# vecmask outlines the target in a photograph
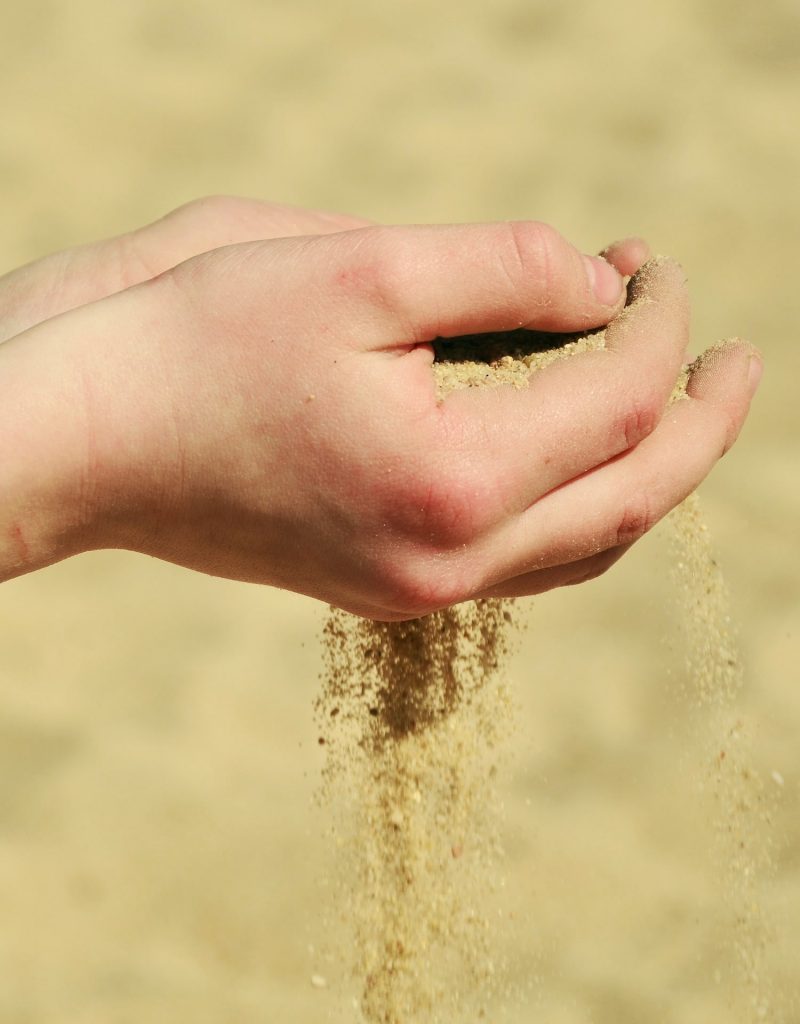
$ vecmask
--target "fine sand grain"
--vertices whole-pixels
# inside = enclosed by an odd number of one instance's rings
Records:
[[[316,712],[329,755],[325,795],[337,794],[347,812],[338,816],[335,836],[350,868],[343,878],[343,910],[353,931],[353,964],[363,1018],[371,1024],[405,1024],[482,1018],[503,976],[497,960],[491,894],[499,879],[495,781],[501,745],[511,726],[511,703],[502,677],[514,612],[507,601],[472,601],[407,623],[372,623],[333,609],[325,627],[326,679]]]
[[[682,610],[689,704],[695,708],[696,745],[705,761],[694,768],[697,793],[708,821],[723,913],[722,953],[728,969],[724,981],[735,1020],[781,1024],[786,1018],[785,996],[772,981],[766,961],[768,946],[776,940],[776,929],[762,898],[763,886],[774,875],[776,854],[773,821],[776,803],[774,794],[770,794],[753,762],[752,741],[747,722],[739,707],[743,686],[743,668],[734,624],[731,620],[729,593],[716,559],[698,496],[693,494],[670,515],[674,558],[671,566]]]

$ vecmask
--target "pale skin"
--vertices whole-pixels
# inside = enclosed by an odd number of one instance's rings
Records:
[[[569,332],[607,324],[624,306],[624,281],[648,256],[646,244],[635,238],[609,246],[603,260],[585,257],[552,228],[536,222],[389,228],[354,218],[239,199],[213,198],[189,204],[155,224],[120,238],[52,256],[0,278],[0,576],[5,581],[90,549],[127,548],[214,575],[286,588],[379,620],[412,618],[473,597],[527,595],[596,577],[700,483],[737,437],[760,376],[761,358],[749,344],[737,341],[714,355],[690,380],[687,402],[667,403],[686,356],[689,314],[684,274],[676,264],[664,261],[653,270],[648,298],[609,329],[607,349],[560,362],[540,372],[535,389],[471,389],[438,402],[430,368],[432,338],[526,327]]]

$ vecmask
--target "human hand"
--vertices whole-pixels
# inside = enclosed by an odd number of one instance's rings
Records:
[[[369,225],[371,221],[350,215],[312,210],[232,196],[211,196],[192,201],[172,211],[158,221],[117,237],[55,253],[0,277],[0,343],[51,317],[149,280],[193,256],[230,244],[281,237],[331,233]]]
[[[664,411],[687,345],[688,317],[683,276],[673,263],[654,265],[646,292],[609,331],[608,351],[583,355],[541,371],[534,388],[461,392],[436,402],[427,343],[435,337],[525,327],[570,332],[605,324],[623,305],[622,281],[601,263],[610,291],[601,302],[591,292],[583,259],[551,228],[525,223],[441,228],[367,228],[230,246],[190,260],[145,283],[43,322],[0,348],[4,451],[12,452],[4,490],[26,496],[4,511],[6,545],[0,570],[5,579],[91,547],[128,547],[211,573],[294,589],[374,618],[408,618],[473,596],[532,593],[595,575],[697,485],[738,432],[749,402],[748,368],[758,362],[749,346],[732,346],[690,384],[691,399]],[[608,253],[623,274],[636,268],[636,245]]]

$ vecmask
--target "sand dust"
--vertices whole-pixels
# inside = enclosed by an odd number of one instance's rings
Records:
[[[753,763],[752,742],[747,723],[738,708],[744,681],[743,668],[734,624],[731,620],[729,594],[714,554],[698,495],[692,495],[670,515],[674,554],[672,572],[678,586],[685,635],[687,696],[695,708],[699,745],[706,762],[695,767],[697,787],[712,833],[712,857],[715,863],[724,918],[722,950],[729,969],[724,981],[735,1020],[778,1023],[786,1019],[784,996],[774,985],[765,959],[770,943],[775,941],[775,927],[763,902],[762,889],[775,872],[774,795],[767,788]]]
[[[521,619],[515,601],[472,601],[404,624],[371,622],[332,608],[324,630],[324,687],[316,706],[321,742],[328,750],[324,798],[345,798],[335,831],[346,868],[342,906],[353,931],[352,971],[360,988],[359,1009],[368,1024],[435,1024],[487,1017],[488,1008],[513,997],[495,955],[498,920],[491,897],[501,880],[496,773],[513,726],[513,705],[502,671]],[[770,810],[763,785],[750,760],[745,723],[735,714],[743,672],[730,622],[727,594],[695,494],[672,514],[675,574],[685,621],[687,681],[708,761],[692,770],[703,798],[711,801],[707,811],[727,921],[723,931],[731,968],[729,1006],[739,1021],[782,1021],[763,962],[772,931],[759,901],[759,888],[773,867]],[[437,341],[434,374],[441,399],[453,390],[481,386],[527,387],[532,375],[556,360],[605,347],[605,331],[561,336],[523,330]],[[685,400],[687,383],[707,354],[682,372],[670,400]],[[635,301],[647,301],[647,264],[634,281]]]

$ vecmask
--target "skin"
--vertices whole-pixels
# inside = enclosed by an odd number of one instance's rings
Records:
[[[388,228],[355,218],[238,199],[213,198],[193,203],[132,234],[46,258],[0,280],[0,580],[7,580],[93,548],[128,548],[215,575],[287,588],[379,620],[411,618],[475,596],[530,594],[595,577],[699,484],[738,435],[760,375],[760,356],[743,341],[716,351],[689,381],[689,400],[668,407],[669,395],[685,359],[689,318],[684,274],[669,260],[649,264],[647,293],[609,328],[607,349],[556,363],[540,373],[534,388],[460,391],[438,403],[430,370],[432,338],[524,327],[569,332],[605,325],[619,315],[625,300],[624,281],[649,255],[639,238],[612,244],[601,259],[583,256],[552,228],[535,222]]]

